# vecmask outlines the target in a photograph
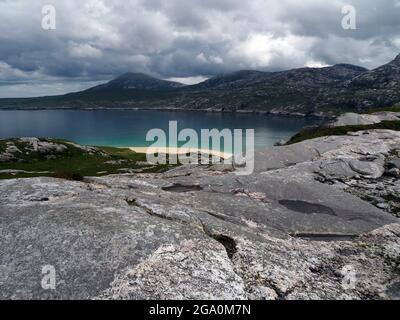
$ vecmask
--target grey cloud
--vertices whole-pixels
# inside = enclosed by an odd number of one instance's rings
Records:
[[[333,0],[328,2],[323,0],[248,0],[131,0],[127,1],[109,0],[51,0],[57,11],[57,30],[45,31],[41,28],[41,7],[49,1],[32,1],[26,0],[12,1],[0,0],[0,82],[30,80],[39,85],[39,81],[75,81],[83,86],[89,81],[107,80],[121,73],[130,71],[147,73],[164,78],[202,77],[242,69],[277,70],[308,65],[322,65],[346,62],[372,68],[389,61],[400,52],[400,0]],[[354,5],[357,10],[358,30],[343,30],[341,26],[341,8],[346,4]],[[40,85],[41,91],[48,88],[49,94],[60,91],[59,84],[52,92],[50,84]]]

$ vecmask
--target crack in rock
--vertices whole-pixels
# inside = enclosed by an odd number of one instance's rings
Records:
[[[319,233],[295,233],[289,235],[296,238],[300,238],[305,240],[318,241],[326,242],[335,241],[352,241],[358,238],[359,236],[360,235],[352,234],[339,234]]]
[[[163,213],[157,212],[151,208],[144,204],[139,202],[136,198],[125,198],[125,202],[130,206],[134,206],[143,210],[149,215],[157,218],[162,219],[173,222],[178,223],[182,225],[189,226],[194,228],[203,230],[203,228],[201,222],[197,219],[192,221],[181,218],[174,216],[169,216]],[[190,219],[189,216],[188,219]]]
[[[221,235],[212,235],[212,238],[219,242],[220,243],[225,247],[228,257],[232,260],[234,255],[237,251],[237,246],[236,241],[232,238],[225,235],[219,234]]]
[[[233,263],[232,259],[237,251],[237,245],[236,241],[232,238],[223,234],[216,234],[211,231],[204,223],[202,223],[203,227],[204,233],[211,238],[217,241],[224,246],[224,247],[229,258],[232,262]]]

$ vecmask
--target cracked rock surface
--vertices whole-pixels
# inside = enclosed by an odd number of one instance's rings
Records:
[[[255,173],[249,176],[236,176],[233,168],[219,165],[210,167],[183,166],[161,174],[129,174],[85,179],[84,183],[48,178],[0,180],[0,299],[49,299],[86,299],[400,299],[400,224],[395,215],[365,198],[360,187],[355,193],[349,181],[380,183],[396,150],[400,149],[400,132],[374,130],[338,137],[319,138],[294,145],[255,153]],[[44,265],[53,265],[56,271],[56,290],[44,290],[41,286]]]

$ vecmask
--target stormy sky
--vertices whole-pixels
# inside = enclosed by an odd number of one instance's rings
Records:
[[[19,97],[49,95],[81,90],[105,81],[125,72],[142,72],[165,79],[171,79],[189,83],[195,83],[217,74],[243,69],[273,71],[306,66],[322,66],[340,63],[349,63],[373,68],[388,62],[400,53],[400,0],[202,0],[0,0],[0,97]],[[46,30],[42,29],[43,5],[53,5],[56,10],[56,30]],[[356,10],[356,30],[345,30],[342,26],[342,7],[352,5]]]

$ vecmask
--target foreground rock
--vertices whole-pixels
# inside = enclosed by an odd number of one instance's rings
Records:
[[[238,176],[221,166],[203,167],[185,166],[160,174],[117,175],[98,178],[87,178],[84,183],[45,178],[0,181],[0,276],[0,298],[154,299],[398,299],[400,292],[400,221],[385,208],[380,208],[360,194],[352,193],[350,181],[384,181],[389,164],[400,147],[400,133],[382,130],[363,132],[347,136],[321,138],[286,147],[276,148],[255,154],[255,173],[250,176]],[[57,290],[44,290],[41,286],[43,265],[53,265],[56,271]],[[392,176],[392,184],[398,185],[398,179]]]

